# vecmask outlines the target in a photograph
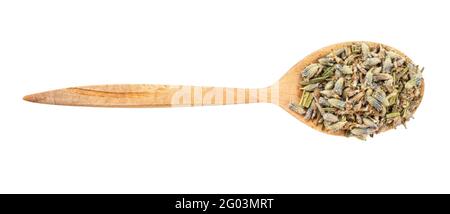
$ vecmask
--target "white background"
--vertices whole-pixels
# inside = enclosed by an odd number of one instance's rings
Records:
[[[450,193],[450,159],[448,97],[450,35],[448,31],[449,8],[444,1],[187,1],[17,1],[0,2],[0,172],[0,193]],[[366,40],[384,43],[403,51],[418,64],[425,66],[425,97],[413,120],[408,123],[408,130],[401,127],[364,142],[354,139],[324,135],[304,125],[275,105],[263,104],[187,108],[141,109],[86,108],[34,104],[21,100],[25,94],[72,86],[121,83],[155,83],[239,87],[262,87],[270,85],[299,60],[316,49],[335,43],[353,40]]]

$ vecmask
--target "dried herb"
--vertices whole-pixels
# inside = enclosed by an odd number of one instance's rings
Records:
[[[422,74],[423,70],[402,55],[381,45],[372,47],[364,43],[356,43],[334,51],[305,68],[301,73],[300,88],[303,92],[298,103],[290,103],[290,109],[304,116],[305,120],[314,120],[326,130],[331,132],[342,131],[348,136],[353,136],[364,140],[368,137],[387,129],[393,128],[408,121],[418,106],[422,96],[420,92],[423,81]]]

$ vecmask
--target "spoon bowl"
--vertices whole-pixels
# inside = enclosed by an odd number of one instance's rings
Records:
[[[300,72],[304,70],[306,66],[316,62],[321,58],[336,50],[340,49],[355,43],[362,42],[366,43],[370,48],[378,47],[378,46],[382,45],[385,49],[393,51],[398,54],[404,57],[406,60],[410,61],[412,60],[400,51],[387,45],[379,43],[364,41],[351,41],[347,42],[339,43],[327,46],[313,52],[301,60],[296,64],[279,80],[280,94],[279,106],[296,118],[305,124],[312,128],[327,134],[334,135],[338,135],[343,136],[345,132],[341,131],[334,132],[325,130],[320,126],[316,125],[313,121],[309,120],[305,120],[304,116],[297,113],[293,111],[289,108],[289,103],[293,102],[298,103],[301,95],[303,91],[299,86],[302,79]],[[420,90],[422,100],[424,91],[424,85],[422,82]],[[386,129],[385,131],[390,129]]]

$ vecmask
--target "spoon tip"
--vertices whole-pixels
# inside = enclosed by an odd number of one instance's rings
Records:
[[[34,103],[48,103],[49,95],[49,94],[44,92],[42,93],[38,93],[26,95],[22,98],[25,102],[26,101]]]
[[[25,101],[32,102],[36,102],[36,97],[32,94],[28,95],[27,95],[23,97],[24,102]]]

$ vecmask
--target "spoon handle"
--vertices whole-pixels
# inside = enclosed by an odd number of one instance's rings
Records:
[[[258,89],[238,88],[208,87],[192,86],[170,85],[140,84],[116,84],[114,85],[101,85],[74,87],[49,91],[25,96],[24,99],[28,101],[40,103],[60,105],[82,106],[105,107],[167,107],[190,106],[217,105],[236,104],[267,102],[274,102],[274,88],[270,87]]]

